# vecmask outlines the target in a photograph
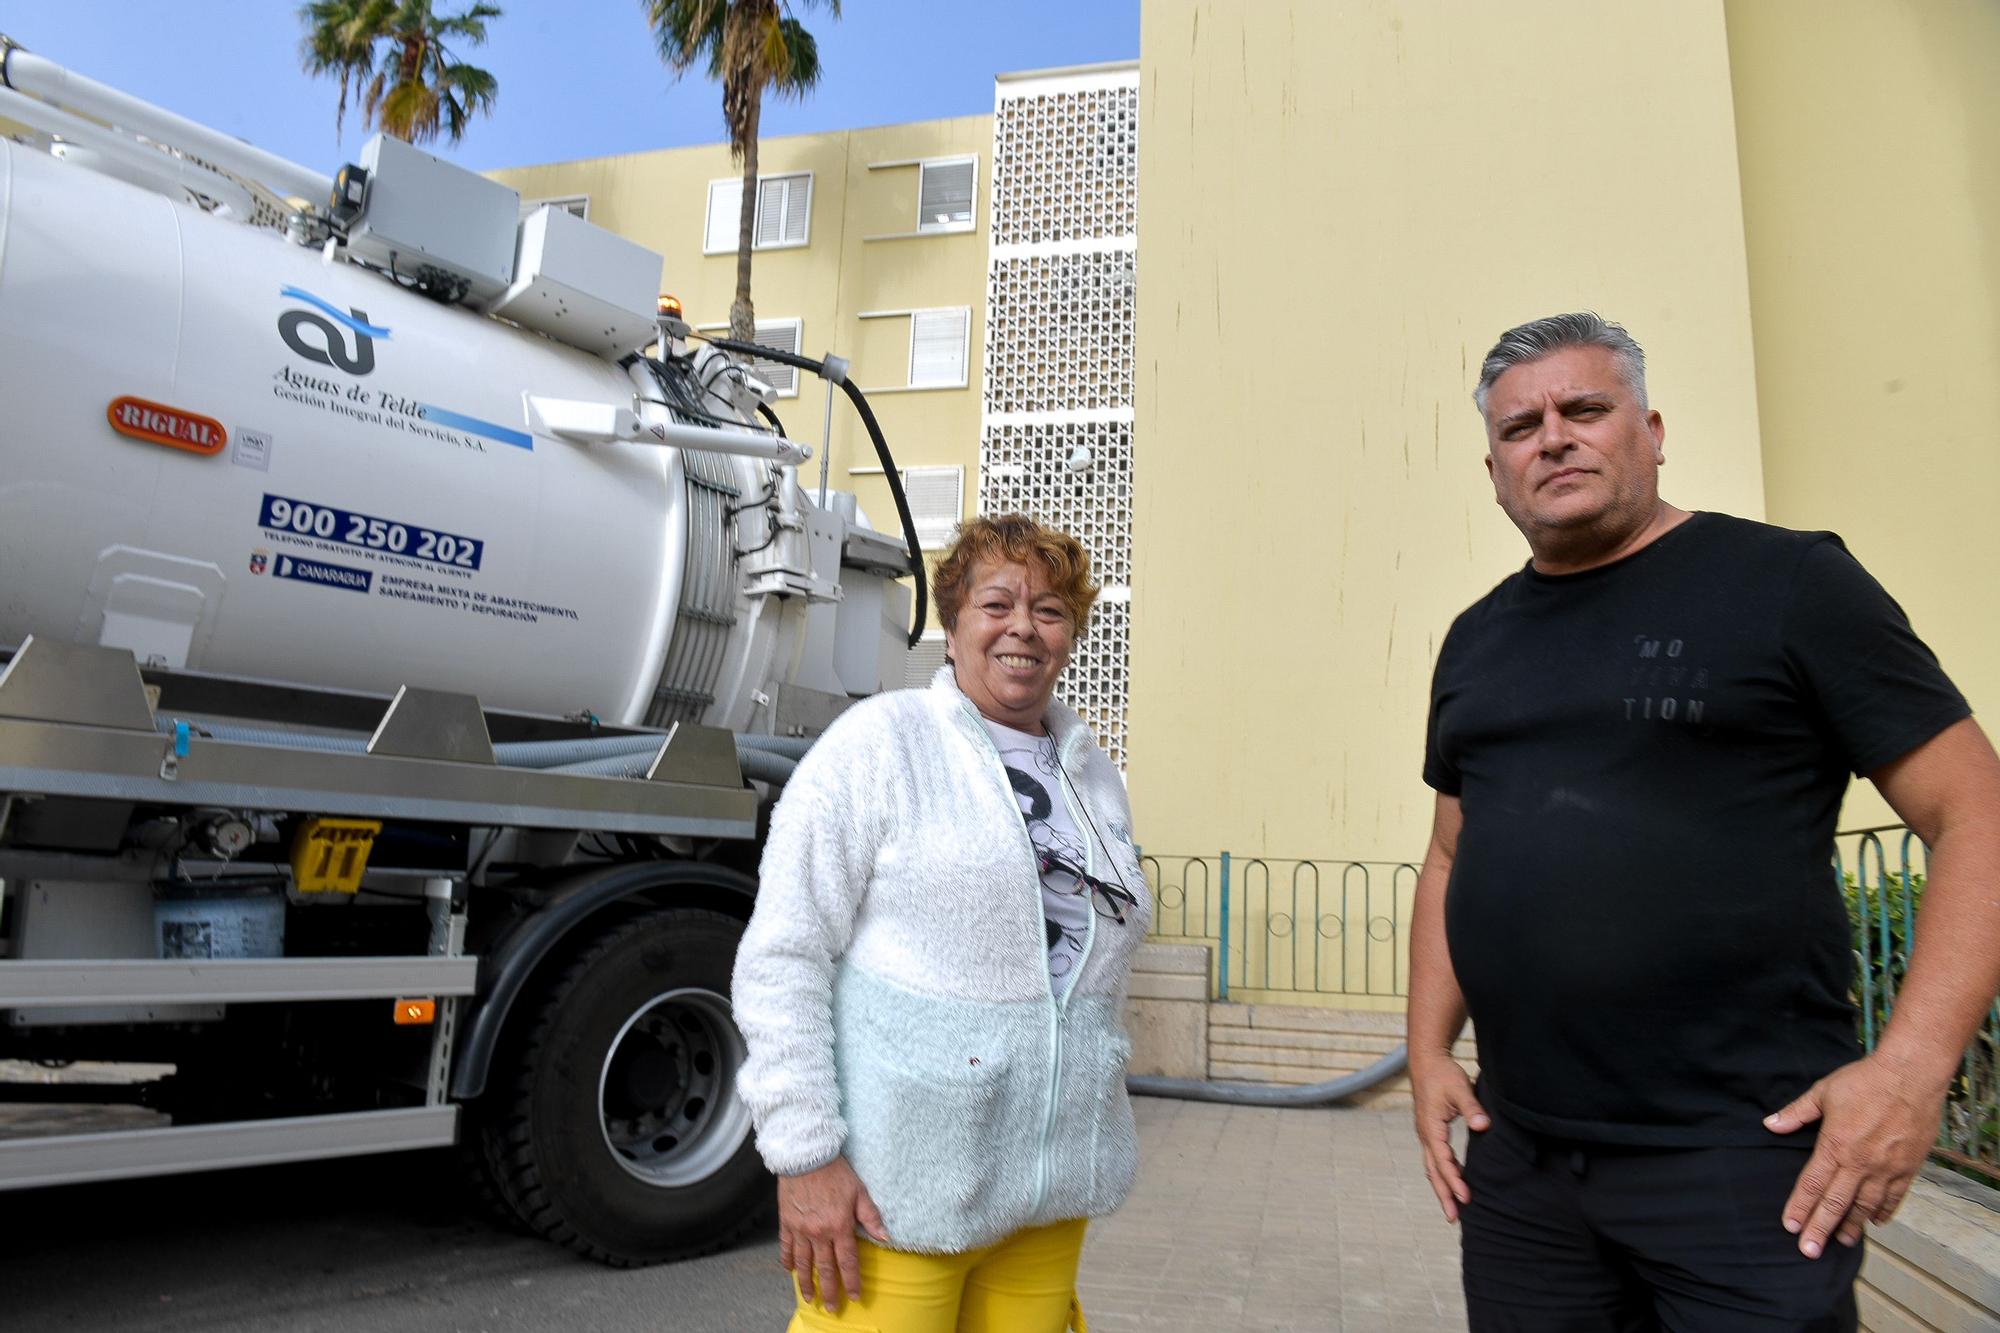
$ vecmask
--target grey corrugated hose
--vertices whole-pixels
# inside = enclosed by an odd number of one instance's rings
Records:
[[[493,746],[497,762],[574,775],[643,778],[664,737],[650,732],[555,741],[503,743]],[[341,736],[204,721],[197,726],[202,737],[227,742],[341,753],[366,753],[368,740],[358,734]],[[745,777],[781,786],[790,778],[799,759],[812,744],[811,739],[738,734],[735,739],[738,760]],[[176,719],[163,714],[156,721],[162,733],[172,734]]]
[[[1316,1107],[1329,1105],[1362,1093],[1401,1073],[1408,1067],[1407,1046],[1400,1045],[1368,1067],[1337,1079],[1305,1086],[1287,1086],[1151,1076],[1128,1076],[1126,1083],[1128,1092],[1137,1095],[1247,1106],[1280,1107]]]

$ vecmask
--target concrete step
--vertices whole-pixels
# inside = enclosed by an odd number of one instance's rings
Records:
[[[1366,1034],[1400,1036],[1406,1024],[1402,1013],[1257,1003],[1247,1004],[1217,1002],[1210,1005],[1211,1025],[1255,1027],[1294,1031],[1347,1032]]]
[[[1251,1047],[1210,1044],[1210,1066],[1220,1062],[1243,1064],[1256,1064],[1341,1072],[1348,1072],[1369,1066],[1380,1059],[1379,1055],[1331,1051],[1302,1050],[1283,1047]]]
[[[1376,1056],[1321,1052],[1288,1051],[1282,1048],[1253,1048],[1212,1045],[1208,1066],[1210,1078],[1219,1079],[1288,1082],[1316,1082],[1340,1077],[1375,1064]],[[1469,1077],[1477,1078],[1477,1065],[1469,1061],[1460,1061]]]
[[[1150,999],[1188,1001],[1198,1005],[1209,998],[1208,978],[1204,975],[1167,972],[1145,972],[1133,971],[1128,980],[1127,998],[1138,1000]]]
[[[1338,1063],[1289,1063],[1266,1059],[1251,1061],[1211,1057],[1209,1068],[1211,1079],[1292,1084],[1301,1084],[1327,1081],[1355,1072],[1365,1064],[1345,1065]]]
[[[1180,975],[1195,975],[1206,979],[1210,970],[1210,952],[1205,946],[1171,945],[1147,942],[1140,945],[1135,952],[1131,970],[1135,973],[1158,973]]]
[[[1281,1005],[1214,1002],[1208,1006],[1211,1042],[1228,1042],[1245,1032],[1298,1035],[1300,1047],[1385,1052],[1403,1040],[1406,1019],[1401,1013]],[[1462,1061],[1476,1058],[1476,1047],[1469,1030],[1454,1047],[1454,1055]],[[1335,1037],[1335,1044],[1324,1046],[1310,1037]],[[1245,1037],[1245,1041],[1262,1040]]]
[[[1257,1048],[1290,1048],[1302,1051],[1323,1051],[1378,1055],[1386,1053],[1401,1044],[1401,1037],[1344,1032],[1308,1032],[1276,1030],[1263,1028],[1224,1028],[1211,1028],[1211,1044]]]

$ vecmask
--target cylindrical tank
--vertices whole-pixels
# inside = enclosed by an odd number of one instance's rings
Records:
[[[647,710],[672,630],[687,538],[679,451],[631,444],[578,445],[530,432],[527,395],[630,404],[628,376],[608,362],[406,290],[384,276],[14,144],[0,141],[0,645],[37,633],[131,648],[141,659],[206,672],[384,692],[406,683],[476,693],[487,706],[634,721]]]

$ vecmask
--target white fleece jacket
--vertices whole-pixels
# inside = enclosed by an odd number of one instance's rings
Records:
[[[1136,1136],[1123,1082],[1130,1047],[1121,1023],[1129,961],[1149,922],[1150,904],[1131,838],[1129,805],[1118,772],[1071,709],[1052,702],[1047,721],[1078,801],[1110,849],[1091,848],[1090,874],[1131,887],[1140,901],[1124,925],[1096,916],[1081,971],[1061,1000],[1050,994],[1039,871],[1014,792],[983,725],[946,666],[928,689],[891,692],[853,705],[808,752],[775,809],[762,861],[758,901],[735,964],[733,1009],[749,1048],[737,1089],[754,1116],[760,1153],[774,1173],[801,1174],[844,1153],[881,1211],[893,1247],[917,1252],[962,1253],[1032,1225],[1111,1212],[1126,1198],[1136,1166]]]

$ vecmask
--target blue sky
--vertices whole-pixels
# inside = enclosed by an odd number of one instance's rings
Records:
[[[38,55],[326,173],[357,156],[366,135],[351,104],[341,143],[334,137],[335,84],[306,77],[297,60],[302,29],[290,0],[7,0],[0,29]],[[819,39],[824,75],[820,88],[805,104],[766,103],[762,132],[768,136],[991,112],[994,73],[1137,57],[1139,0],[847,0],[837,23],[822,9],[800,15]],[[498,0],[504,11],[483,47],[457,51],[459,58],[493,71],[500,83],[495,114],[475,120],[458,149],[432,144],[432,150],[479,170],[722,140],[719,88],[696,71],[675,84],[658,57],[637,0]],[[465,8],[459,0],[437,0],[442,13]]]

